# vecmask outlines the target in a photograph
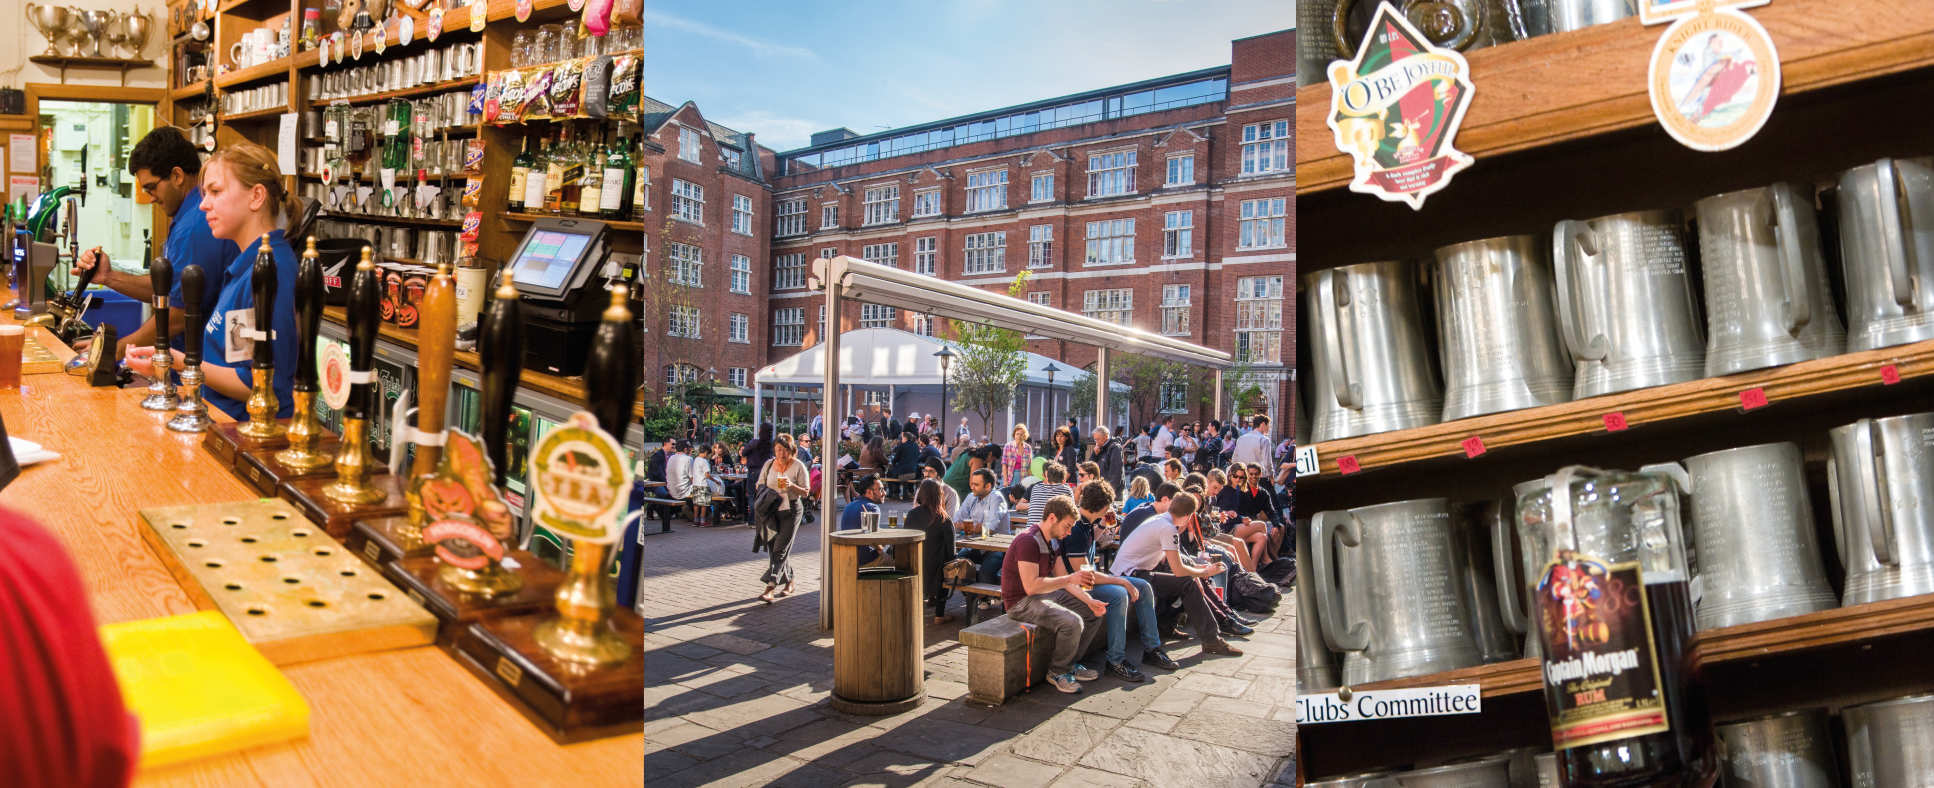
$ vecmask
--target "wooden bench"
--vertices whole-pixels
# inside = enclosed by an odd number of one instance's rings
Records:
[[[966,596],[966,622],[969,627],[974,626],[978,607],[976,596],[989,598],[999,604],[1002,594],[999,584],[979,583],[973,583],[959,586],[957,590]]]
[[[671,533],[671,527],[673,516],[688,502],[680,499],[657,497],[645,497],[644,501],[648,507],[657,506],[662,514],[662,525],[660,533]]]
[[[997,706],[1044,680],[1055,640],[1055,633],[1013,619],[1003,614],[960,630],[959,639],[969,650],[969,700]]]

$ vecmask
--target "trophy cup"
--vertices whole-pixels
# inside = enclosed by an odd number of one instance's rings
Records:
[[[119,25],[120,37],[116,43],[126,49],[128,58],[140,58],[152,27],[152,20],[141,12],[124,12]]]
[[[154,259],[151,268],[151,283],[155,293],[153,305],[156,336],[154,343],[154,353],[156,377],[149,387],[149,395],[139,403],[143,409],[161,411],[173,411],[180,403],[165,362],[171,363],[168,291],[172,284],[172,267],[166,257]]]
[[[622,532],[620,520],[630,475],[618,437],[627,427],[642,369],[631,343],[633,330],[624,287],[615,287],[591,348],[585,378],[591,412],[581,411],[537,442],[531,457],[535,493],[534,520],[574,541],[569,573],[555,595],[554,610],[487,617],[463,629],[455,646],[468,667],[504,692],[519,699],[527,716],[556,741],[567,743],[635,727],[643,713],[637,698],[643,690],[642,621],[630,608],[615,608],[615,593],[607,573],[612,545]]]
[[[458,430],[449,431],[436,468],[411,475],[410,517],[358,522],[347,546],[356,551],[355,535],[362,535],[367,552],[381,544],[404,557],[382,564],[385,575],[440,619],[438,642],[449,645],[468,624],[489,616],[538,610],[553,600],[564,575],[530,553],[506,549],[517,533],[511,511],[502,494],[510,406],[521,367],[522,350],[516,288],[507,282],[496,295],[483,323],[482,441]],[[454,289],[446,263],[426,291],[422,307],[426,343],[434,330],[453,345],[455,316]],[[416,543],[433,547],[434,555],[407,555],[409,550],[396,544],[404,533]],[[420,380],[432,381],[433,363],[450,364],[446,353],[424,364]],[[434,391],[426,381],[423,390],[427,409]],[[425,442],[418,442],[417,461],[422,461]]]
[[[322,271],[313,235],[298,267],[294,291],[297,329],[297,355],[292,387],[293,413],[286,432],[287,448],[254,450],[241,453],[235,470],[262,495],[274,496],[281,483],[294,479],[333,475],[332,463],[338,444],[335,436],[322,427],[315,407],[318,375],[315,349],[319,328],[323,295]]]
[[[116,19],[116,12],[108,10],[81,10],[76,13],[76,18],[84,32],[85,38],[79,54],[90,57],[98,58],[102,57],[101,44],[105,34]],[[81,40],[81,36],[76,36],[77,40]]]
[[[202,311],[202,297],[205,280],[201,265],[189,265],[181,274],[181,288],[185,307],[184,344],[184,368],[180,375],[179,403],[175,415],[167,424],[168,429],[180,432],[204,432],[212,422],[201,399],[199,389],[204,380],[200,365],[206,316]]]
[[[64,54],[61,44],[72,21],[73,12],[65,6],[46,5],[29,2],[25,5],[27,17],[32,24],[48,40],[48,48],[44,55],[55,55]]]
[[[246,423],[220,423],[207,432],[202,446],[225,465],[240,473],[243,454],[250,451],[277,450],[289,445],[285,427],[275,419],[279,406],[273,387],[273,346],[270,337],[276,288],[276,269],[267,236],[259,243],[259,251],[251,272],[251,284],[254,300],[253,323],[243,335],[253,340],[252,359],[254,369],[252,391],[246,402],[249,419]]]
[[[317,477],[290,480],[281,484],[278,492],[337,540],[344,539],[355,520],[404,513],[408,505],[396,476],[384,472],[371,478],[372,460],[368,435],[368,416],[378,400],[372,368],[378,316],[376,270],[366,246],[348,292],[347,314],[350,337],[350,355],[345,368],[339,354],[324,359],[319,373],[326,401],[343,411],[343,428],[334,462],[335,478]]]

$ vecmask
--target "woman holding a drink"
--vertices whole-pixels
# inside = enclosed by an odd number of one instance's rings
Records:
[[[767,589],[758,597],[769,605],[776,597],[783,597],[793,592],[793,572],[789,562],[789,555],[804,509],[803,500],[809,495],[808,476],[804,464],[796,460],[795,446],[790,436],[780,435],[772,444],[773,457],[760,469],[754,489],[769,488],[782,497],[778,512],[778,530],[769,544],[769,567],[762,577]]]

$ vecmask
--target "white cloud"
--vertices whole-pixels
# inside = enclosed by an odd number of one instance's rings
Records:
[[[704,23],[647,8],[643,13],[643,20],[645,24],[681,31],[744,47],[761,55],[794,57],[817,61],[818,57],[813,51],[800,47],[766,41]]]
[[[807,118],[795,117],[766,110],[754,109],[740,112],[725,111],[720,113],[707,112],[709,118],[731,129],[755,134],[757,143],[778,151],[784,151],[803,147],[808,144],[813,133],[839,126]]]

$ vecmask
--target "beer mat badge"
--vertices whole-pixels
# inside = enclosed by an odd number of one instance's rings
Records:
[[[443,27],[444,11],[441,5],[437,5],[429,12],[426,29],[426,37],[429,42],[433,43],[440,37]]]
[[[344,346],[331,343],[322,346],[319,351],[318,378],[324,401],[334,410],[343,410],[349,399],[351,385],[349,379],[350,362]]]
[[[590,413],[579,411],[563,425],[546,434],[531,450],[533,480],[536,491],[535,523],[579,541],[603,544],[615,542],[620,534],[619,523],[631,477],[618,441],[599,427]]]
[[[1654,49],[1648,72],[1649,95],[1656,118],[1671,137],[1691,149],[1707,152],[1722,151],[1737,147],[1754,137],[1771,115],[1780,90],[1780,64],[1772,39],[1758,21],[1734,8],[1724,7],[1677,19],[1667,28]]]
[[[1354,60],[1331,62],[1332,110],[1327,120],[1339,149],[1355,159],[1355,176],[1349,189],[1420,209],[1425,198],[1446,186],[1451,176],[1475,163],[1473,158],[1453,148],[1453,140],[1474,92],[1465,58],[1457,50],[1436,48],[1389,2],[1379,7]]]
[[[1638,563],[1608,564],[1594,557],[1564,551],[1547,566],[1537,585],[1535,603],[1544,648],[1543,679],[1554,747],[1563,749],[1669,730],[1651,623],[1651,613]]]
[[[511,509],[491,482],[495,474],[480,439],[459,430],[450,430],[444,452],[435,471],[416,478],[409,493],[416,497],[430,521],[421,531],[425,541],[436,545],[435,553],[444,563],[466,570],[477,571],[503,559],[506,549],[505,542],[514,536],[515,529]]]

